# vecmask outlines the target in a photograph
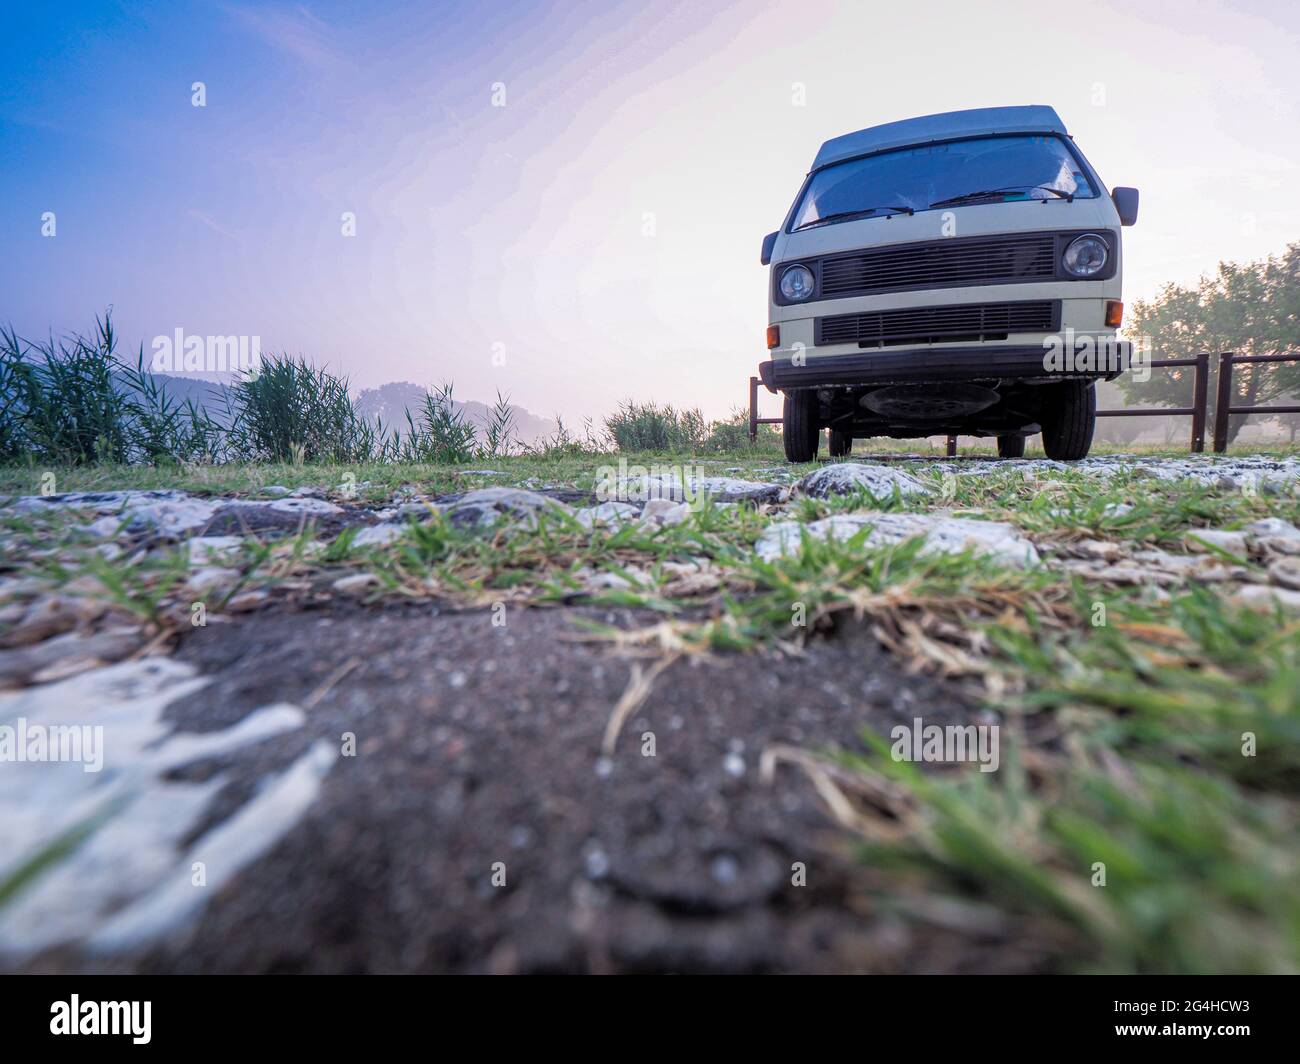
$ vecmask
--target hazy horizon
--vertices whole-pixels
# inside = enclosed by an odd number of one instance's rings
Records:
[[[997,104],[1052,104],[1106,183],[1142,189],[1142,218],[1125,236],[1125,302],[1151,297],[1164,282],[1190,283],[1221,261],[1261,258],[1300,238],[1300,204],[1284,193],[1300,174],[1299,70],[1295,61],[1300,14],[1268,4],[1000,5],[997,16],[960,4],[711,3],[600,6],[397,4],[80,3],[9,11],[0,82],[0,228],[8,252],[0,263],[0,320],[25,335],[85,331],[110,304],[125,349],[170,333],[260,336],[263,350],[300,354],[349,376],[356,391],[392,382],[454,383],[458,399],[488,401],[500,390],[535,415],[600,418],[628,396],[695,408],[714,418],[745,401],[745,381],[763,356],[766,271],[757,263],[760,238],[779,224],[820,142],[851,130],[912,115]],[[203,82],[206,106],[192,106],[194,82]],[[46,212],[54,213],[56,235],[41,235]]]

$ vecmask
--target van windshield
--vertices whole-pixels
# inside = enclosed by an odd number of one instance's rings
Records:
[[[1056,136],[1017,135],[982,137],[895,150],[836,164],[816,173],[806,187],[791,224],[791,231],[858,217],[953,207],[967,204],[1068,197],[1093,199],[1099,195],[1072,150]]]

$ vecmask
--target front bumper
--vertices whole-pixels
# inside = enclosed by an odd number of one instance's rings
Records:
[[[1091,363],[1079,359],[1058,363],[1046,357],[1043,343],[1020,346],[951,346],[806,357],[801,360],[775,357],[760,364],[759,373],[764,384],[771,392],[808,387],[878,385],[935,381],[951,382],[958,381],[1039,379],[1083,379],[1114,380],[1128,365],[1132,346],[1126,341],[1116,341],[1114,347],[1118,357]]]

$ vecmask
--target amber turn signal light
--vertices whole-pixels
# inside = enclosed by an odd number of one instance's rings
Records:
[[[1105,317],[1104,323],[1106,327],[1117,328],[1122,324],[1124,305],[1122,301],[1111,300],[1106,303]]]
[[[780,347],[780,326],[775,324],[767,326],[766,335],[766,343],[769,350]]]

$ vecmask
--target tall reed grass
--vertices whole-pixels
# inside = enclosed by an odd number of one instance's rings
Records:
[[[220,463],[238,462],[349,463],[372,461],[451,464],[524,452],[549,456],[592,454],[611,450],[709,453],[749,448],[743,410],[720,422],[707,423],[699,410],[626,401],[597,433],[589,421],[581,438],[572,434],[559,416],[553,436],[525,446],[519,439],[509,398],[499,392],[482,427],[472,422],[455,400],[449,382],[427,393],[420,408],[404,411],[405,425],[389,427],[359,415],[345,379],[300,357],[266,356],[255,373],[241,374],[230,385],[213,385],[213,403],[177,399],[163,379],[146,370],[143,345],[132,360],[120,358],[110,313],[87,334],[35,342],[19,337],[12,328],[0,329],[0,463],[42,465]]]

